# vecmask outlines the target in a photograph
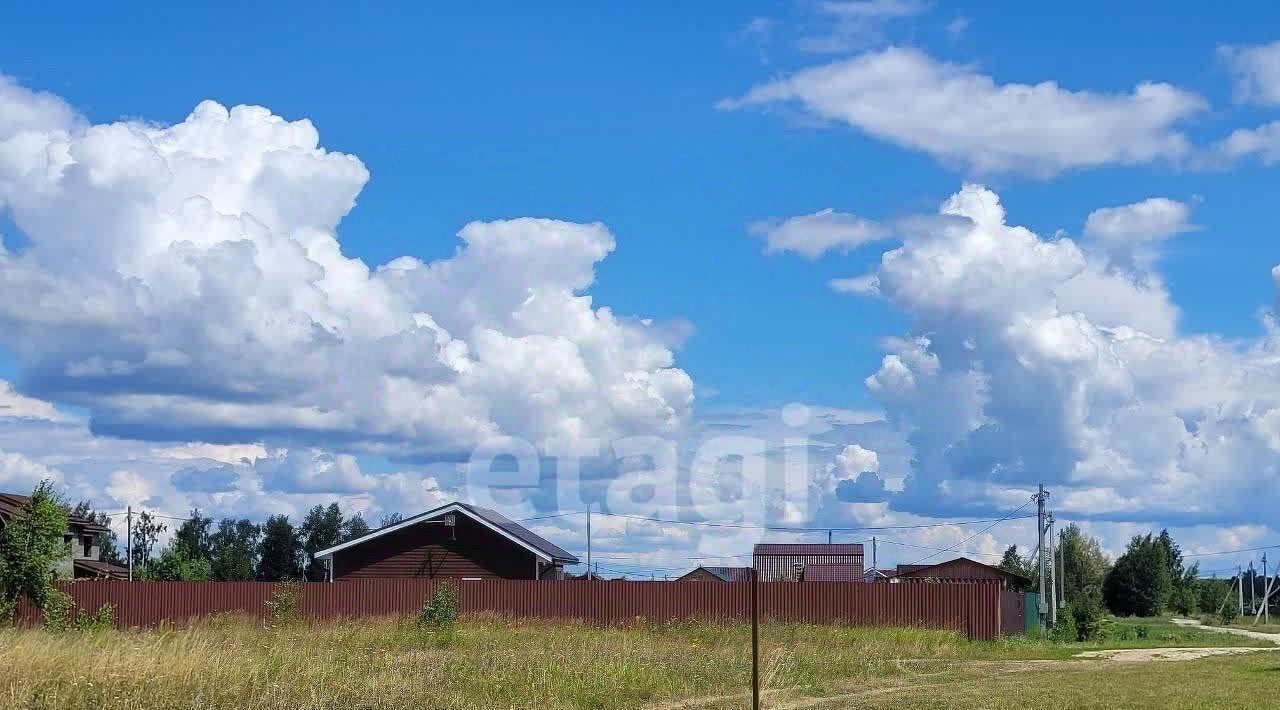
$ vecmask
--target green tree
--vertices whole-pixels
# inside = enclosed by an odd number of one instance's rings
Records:
[[[212,552],[212,543],[211,539],[213,520],[203,516],[198,508],[193,508],[187,520],[182,523],[175,532],[174,537],[175,542],[190,559],[210,560]]]
[[[211,579],[212,573],[210,559],[192,554],[184,542],[175,540],[163,550],[159,556],[150,563],[147,573],[147,579],[169,581],[205,581]]]
[[[326,577],[325,565],[313,558],[315,553],[339,543],[344,522],[338,503],[331,503],[327,508],[317,505],[310,510],[299,528],[299,533],[305,555],[305,578],[310,581],[324,581]]]
[[[1155,616],[1163,613],[1173,585],[1166,546],[1157,538],[1149,534],[1143,536],[1135,536],[1105,578],[1103,593],[1106,605],[1114,614],[1122,616]]]
[[[1198,604],[1198,583],[1199,567],[1197,563],[1186,568],[1181,550],[1166,528],[1156,539],[1165,551],[1167,568],[1171,584],[1166,601],[1166,607],[1181,615],[1190,615],[1196,612]]]
[[[382,515],[379,527],[386,527],[397,524],[403,520],[403,515],[398,512],[393,512]]]
[[[1003,554],[999,567],[1008,572],[1019,575],[1029,580],[1033,588],[1038,582],[1038,572],[1027,558],[1020,555],[1017,545],[1011,545]]]
[[[144,511],[139,514],[138,519],[132,526],[132,554],[135,573],[146,579],[148,566],[151,561],[155,547],[158,541],[159,535],[167,529],[166,524],[158,522],[150,513]]]
[[[1234,593],[1234,589],[1232,579],[1203,579],[1198,581],[1198,605],[1201,612],[1206,613],[1218,613],[1220,609],[1227,605],[1235,606],[1238,612],[1237,599]]]
[[[69,555],[69,549],[64,537],[68,529],[67,509],[49,480],[44,480],[38,484],[20,512],[0,528],[0,612],[7,616],[12,614],[19,599],[25,597],[41,608],[55,591],[52,585],[58,563]]]
[[[259,559],[256,578],[262,581],[278,581],[301,578],[301,562],[302,547],[296,529],[289,521],[287,515],[275,515],[269,517],[262,528],[262,536],[258,552]]]
[[[217,531],[210,536],[210,554],[211,578],[220,581],[238,581],[254,579],[257,565],[257,554],[261,533],[261,527],[246,519],[237,520],[229,518],[220,520]]]
[[[1103,585],[1109,566],[1109,561],[1103,553],[1097,540],[1091,536],[1086,535],[1079,526],[1073,523],[1062,529],[1060,540],[1060,552],[1062,556],[1063,588],[1067,599],[1088,598],[1091,594],[1100,597]]]
[[[357,512],[343,522],[339,542],[346,542],[363,536],[371,531],[370,527],[363,517],[361,513]]]

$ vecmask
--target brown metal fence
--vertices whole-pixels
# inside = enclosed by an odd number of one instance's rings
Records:
[[[747,618],[751,584],[706,582],[480,580],[459,582],[459,604],[463,615],[490,615],[521,619],[571,620],[597,624],[682,620],[724,621]],[[915,626],[959,631],[975,639],[993,639],[1001,633],[1001,592],[992,585],[931,584],[871,584],[840,582],[761,582],[759,604],[762,617],[778,621],[869,626]],[[114,606],[119,627],[144,627],[183,622],[220,614],[240,614],[262,618],[276,585],[262,582],[92,582],[60,582],[60,588],[72,596],[77,608],[93,611],[105,604]],[[378,616],[408,616],[418,612],[438,579],[372,579],[301,585],[300,613],[311,621]],[[24,604],[20,606],[20,621],[38,624],[39,612]]]

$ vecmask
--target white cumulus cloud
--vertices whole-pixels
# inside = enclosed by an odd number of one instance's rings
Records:
[[[997,195],[972,184],[945,202],[935,228],[910,235],[901,247],[883,255],[877,274],[883,296],[910,317],[908,337],[891,339],[880,370],[867,379],[867,387],[884,406],[888,419],[905,433],[913,450],[912,471],[896,504],[918,511],[952,510],[959,501],[1016,499],[1042,481],[1054,488],[1065,513],[1118,520],[1151,519],[1221,524],[1243,521],[1237,490],[1255,490],[1263,507],[1279,503],[1280,401],[1280,342],[1271,334],[1252,342],[1229,343],[1213,336],[1180,334],[1162,282],[1131,271],[1099,268],[1086,249],[1068,239],[1045,239],[1024,228],[1007,224]],[[1072,502],[1090,502],[1076,510]]]
[[[982,173],[1013,172],[1050,175],[1069,169],[1181,159],[1189,152],[1189,142],[1176,126],[1207,106],[1202,98],[1166,83],[1142,82],[1126,93],[1103,93],[1065,89],[1051,80],[1037,84],[1001,83],[971,67],[939,61],[918,50],[894,47],[803,70],[755,87],[740,98],[723,101],[720,106],[726,109],[794,103],[816,118],[848,124],[870,135]]]
[[[17,355],[26,392],[88,408],[97,431],[144,439],[244,443],[278,440],[413,455],[455,454],[493,436],[570,439],[674,432],[684,425],[692,405],[692,381],[676,364],[661,329],[595,304],[589,292],[596,265],[614,249],[614,237],[605,226],[535,218],[464,225],[455,255],[432,262],[407,255],[377,267],[344,254],[337,230],[370,175],[357,157],[327,150],[309,120],[288,121],[261,107],[202,103],[182,122],[169,126],[133,121],[91,125],[56,97],[29,91],[7,79],[0,83],[0,203],[26,238],[21,251],[0,252],[0,343]]]

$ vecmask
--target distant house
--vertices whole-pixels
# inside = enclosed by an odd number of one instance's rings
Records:
[[[700,566],[676,579],[676,581],[718,581],[727,582],[750,581],[751,567]]]
[[[76,578],[122,579],[127,577],[127,568],[101,561],[101,537],[110,533],[110,529],[87,518],[68,515],[68,529],[64,535],[64,541],[68,546],[68,554],[55,565],[55,572],[59,577]],[[30,496],[8,493],[0,493],[0,526],[23,514],[30,501]]]
[[[329,581],[365,578],[426,578],[449,577],[463,579],[561,579],[564,565],[579,564],[577,557],[497,512],[477,506],[454,502],[367,533],[362,537],[316,552],[314,558],[326,565]]]
[[[991,584],[998,585],[1003,589],[1024,589],[1030,585],[1030,580],[1000,568],[963,557],[958,558],[932,565],[899,565],[885,581],[891,583],[937,583],[960,584]]]
[[[806,570],[811,566],[824,565],[845,565],[855,581],[861,579],[863,567],[863,545],[846,543],[842,544],[756,544],[753,550],[753,567],[757,570],[759,581],[799,581],[805,579]]]

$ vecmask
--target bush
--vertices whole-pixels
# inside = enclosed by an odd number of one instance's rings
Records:
[[[99,631],[113,628],[115,620],[114,607],[109,604],[104,604],[95,612],[88,612],[83,609],[77,609],[71,596],[56,589],[47,596],[42,611],[45,629],[51,632],[60,633],[71,631]]]
[[[1222,625],[1230,625],[1234,623],[1238,620],[1240,611],[1238,605],[1229,602],[1223,605],[1219,615]]]
[[[44,626],[46,630],[56,633],[67,631],[72,628],[74,621],[74,602],[71,596],[59,590],[55,589],[47,593],[41,609],[44,621]]]
[[[459,609],[458,586],[452,581],[446,580],[436,585],[419,613],[418,622],[420,626],[434,630],[452,629],[459,617]]]
[[[1192,588],[1190,584],[1183,584],[1173,590],[1170,599],[1170,605],[1173,611],[1178,614],[1184,616],[1190,616],[1196,612],[1199,600],[1197,590]]]
[[[303,592],[302,583],[296,580],[286,580],[277,583],[273,589],[272,598],[264,603],[268,612],[268,625],[273,627],[292,624],[298,622],[301,618],[300,605]]]
[[[1069,606],[1060,611],[1056,622],[1050,631],[1051,638],[1057,642],[1074,642],[1079,640],[1076,622]]]

